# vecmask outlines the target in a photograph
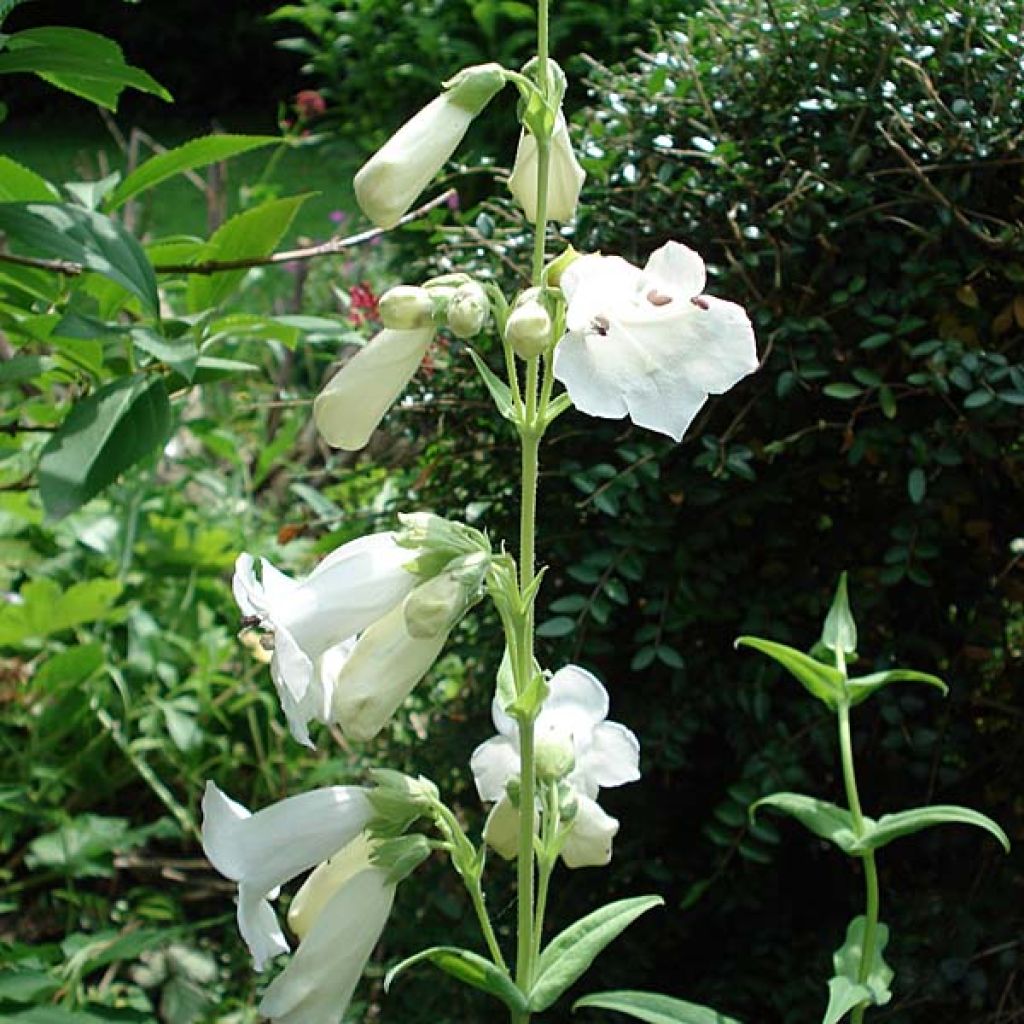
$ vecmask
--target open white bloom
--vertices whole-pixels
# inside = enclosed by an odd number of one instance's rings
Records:
[[[569,868],[607,864],[611,857],[613,839],[619,823],[600,808],[596,801],[600,788],[619,786],[639,779],[639,744],[635,735],[622,724],[605,721],[610,706],[607,691],[591,673],[571,664],[555,673],[549,683],[549,695],[535,723],[536,748],[562,749],[574,765],[565,780],[576,799],[577,811],[561,853]],[[507,859],[516,856],[519,813],[508,796],[506,785],[520,774],[518,725],[495,698],[491,712],[498,735],[477,747],[472,756],[471,767],[479,795],[486,802],[494,802],[484,835],[489,844]]]
[[[208,783],[203,802],[203,846],[216,869],[239,883],[238,918],[241,934],[251,949],[256,969],[261,971],[269,959],[290,949],[269,901],[282,885],[319,862],[293,900],[287,921],[301,942],[287,967],[267,988],[259,1009],[264,1017],[287,1024],[336,1024],[341,1020],[392,907],[396,885],[385,870],[372,864],[373,845],[364,832],[374,813],[361,787],[330,787],[291,797],[253,814],[221,792],[213,783]]]
[[[629,415],[635,424],[680,439],[710,394],[721,394],[758,367],[753,328],[742,306],[701,294],[706,282],[705,264],[697,253],[678,242],[669,242],[653,253],[642,271],[618,256],[585,255],[572,262],[561,275],[561,286],[567,300],[567,332],[555,349],[554,374],[565,386],[574,405],[586,414],[613,419]]]
[[[256,624],[273,631],[272,677],[293,735],[298,741],[311,746],[307,727],[310,720],[329,721],[332,697],[330,669],[351,650],[355,637],[400,604],[420,580],[406,567],[418,554],[397,544],[395,534],[384,531],[345,544],[323,559],[308,577],[300,581],[288,577],[262,558],[262,578],[257,580],[253,556],[244,553],[237,559],[233,585],[235,597],[244,615]]]
[[[563,223],[571,220],[575,213],[581,189],[586,176],[573,151],[564,114],[559,109],[552,136],[548,178],[547,215],[549,219]],[[510,190],[531,223],[536,223],[538,195],[538,147],[536,137],[524,127],[521,134],[511,175],[508,184]]]
[[[314,421],[321,436],[333,447],[354,451],[364,448],[381,420],[406,387],[420,365],[434,336],[433,325],[408,329],[384,328],[349,360],[332,378],[314,401]]]
[[[450,82],[446,90],[404,124],[356,174],[354,184],[357,201],[366,215],[380,227],[389,228],[394,226],[453,154],[473,120],[501,88],[505,81],[503,68],[496,64],[486,64],[464,69]]]

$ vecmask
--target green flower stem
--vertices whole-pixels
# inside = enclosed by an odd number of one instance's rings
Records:
[[[865,929],[858,980],[862,984],[867,982],[875,951],[879,913],[879,885],[874,851],[868,851],[862,858],[864,870],[866,893]],[[844,699],[839,702],[838,711],[840,750],[846,794],[855,832],[858,837],[865,833],[864,817],[858,791],[854,762],[850,718],[850,704]],[[862,1004],[854,1009],[850,1024],[862,1024],[868,1004]]]
[[[507,971],[508,969],[499,945],[486,909],[484,896],[479,874],[465,880],[483,935],[493,962],[501,969]]]

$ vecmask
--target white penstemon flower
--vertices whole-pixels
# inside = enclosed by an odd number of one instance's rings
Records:
[[[373,843],[364,831],[375,814],[364,789],[352,786],[323,788],[292,797],[252,814],[209,782],[203,800],[203,847],[214,868],[238,884],[238,925],[260,972],[270,959],[290,950],[270,901],[281,886],[311,868],[315,868],[293,900],[287,920],[301,942],[287,967],[267,988],[258,1011],[265,1017],[288,1024],[335,1024],[340,1021],[390,914],[396,886],[385,870],[372,864]]]
[[[562,274],[560,284],[567,300],[566,333],[555,349],[554,374],[563,383],[574,405],[585,414],[613,419],[628,415],[635,423],[680,439],[710,394],[721,394],[758,367],[753,329],[745,310],[739,305],[702,294],[706,281],[705,263],[697,253],[678,242],[669,242],[653,253],[642,271],[618,256],[585,255],[572,262]]]
[[[609,705],[608,692],[592,674],[574,664],[557,671],[549,681],[549,695],[535,723],[537,749],[562,749],[574,766],[565,779],[577,803],[576,813],[560,853],[568,868],[608,864],[619,823],[595,802],[601,787],[616,787],[639,779],[639,743],[634,733],[619,723],[606,721]],[[492,715],[498,735],[475,748],[470,764],[481,800],[494,803],[484,834],[488,842],[500,855],[511,858],[517,854],[519,812],[508,795],[508,784],[520,775],[519,734],[517,722],[504,711],[497,696],[492,706]]]

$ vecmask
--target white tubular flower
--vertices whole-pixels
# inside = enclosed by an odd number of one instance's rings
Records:
[[[565,386],[573,404],[585,414],[614,419],[628,415],[635,424],[680,439],[710,394],[721,394],[758,367],[753,328],[742,306],[701,294],[707,278],[701,256],[678,242],[669,242],[652,254],[643,271],[617,256],[585,255],[572,262],[561,276],[561,286],[567,300],[567,332],[555,349],[554,374]]]
[[[252,953],[255,969],[261,972],[269,959],[290,950],[270,901],[280,886],[337,852],[365,829],[374,813],[362,787],[343,786],[323,788],[286,799],[253,814],[208,781],[202,803],[203,816],[202,837],[204,851],[216,870],[238,884],[237,922],[242,936]]]
[[[351,358],[332,378],[314,401],[314,421],[321,436],[333,447],[354,451],[365,447],[378,424],[406,387],[423,360],[434,334],[432,325],[405,330],[385,328]]]
[[[472,121],[504,84],[504,72],[499,64],[486,64],[465,69],[452,79],[446,90],[404,124],[356,174],[354,184],[357,201],[366,215],[380,227],[389,228],[395,225],[454,153]]]
[[[567,762],[575,765],[564,780],[576,798],[577,809],[561,854],[568,867],[597,866],[609,863],[618,822],[602,810],[595,801],[601,787],[615,787],[639,779],[639,744],[635,735],[623,725],[605,720],[610,706],[607,691],[592,674],[577,666],[570,665],[556,672],[549,682],[549,695],[535,723],[537,747],[564,748]],[[485,839],[503,856],[515,857],[518,813],[507,793],[507,783],[520,774],[518,725],[495,698],[491,712],[498,735],[477,747],[472,756],[471,767],[479,795],[486,802],[495,802],[485,830]]]
[[[261,580],[256,579],[253,556],[243,553],[237,560],[233,584],[234,594],[244,616],[273,632],[272,677],[294,738],[309,746],[308,721],[328,721],[331,705],[330,670],[350,651],[356,635],[400,605],[419,580],[407,567],[418,553],[397,545],[394,533],[386,532],[367,536],[343,545],[321,561],[306,579],[299,581],[284,575],[263,558]]]
[[[548,219],[564,223],[572,219],[575,214],[580,192],[586,176],[573,151],[564,115],[559,109],[552,137],[548,177],[547,212]],[[536,223],[538,196],[538,146],[535,136],[524,128],[521,134],[513,168],[508,184],[510,190],[531,223]]]

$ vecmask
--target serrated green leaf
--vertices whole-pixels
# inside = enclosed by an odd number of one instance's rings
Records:
[[[510,387],[495,374],[486,363],[472,348],[467,348],[476,369],[488,390],[500,415],[509,420],[514,419],[514,405]]]
[[[586,1007],[611,1010],[653,1024],[739,1024],[736,1020],[707,1007],[660,994],[638,991],[620,990],[592,994],[575,1001],[573,1011]]]
[[[104,618],[120,596],[122,587],[118,581],[107,579],[88,580],[73,584],[65,591],[51,578],[38,578],[22,585],[17,603],[5,603],[0,609],[0,646],[17,645],[29,640],[37,640],[82,624]]]
[[[783,644],[749,636],[742,636],[735,641],[736,645],[749,647],[768,655],[780,664],[803,685],[808,692],[834,710],[841,695],[844,677],[837,669],[822,663],[802,652]]]
[[[155,274],[139,242],[118,223],[103,215],[75,205],[55,203],[1,203],[0,208],[0,230],[16,248],[31,256],[71,261],[99,274],[126,289],[141,301],[146,312],[157,316],[159,304]]]
[[[598,954],[642,914],[664,903],[660,896],[645,896],[617,901],[600,908],[571,925],[553,939],[543,951],[539,959],[536,979],[530,993],[529,1004],[532,1012],[541,1012],[549,1007],[588,969]]]
[[[821,639],[822,644],[833,652],[841,650],[846,654],[856,653],[857,643],[857,630],[849,602],[847,584],[847,574],[844,570],[841,574],[835,595],[824,624]]]
[[[946,824],[963,824],[981,828],[997,839],[1008,854],[1010,850],[1010,841],[1001,827],[986,815],[972,809],[953,805],[937,805],[929,807],[918,808],[881,816],[876,822],[870,822],[866,833],[859,844],[859,850],[877,850],[896,839],[929,828]]]
[[[171,410],[163,380],[153,375],[137,374],[115,380],[75,404],[68,416],[43,448],[38,473],[40,495],[48,516],[58,520],[91,499],[125,471],[164,444],[171,431]]]
[[[501,1001],[514,1012],[518,1014],[525,1013],[528,1008],[526,999],[507,974],[490,961],[472,951],[450,946],[439,946],[421,951],[393,966],[385,975],[384,987],[387,992],[395,978],[401,973],[420,962],[428,962],[465,984],[488,993]]]
[[[750,810],[752,818],[761,807],[769,807],[793,817],[813,833],[834,843],[845,852],[852,854],[858,851],[858,841],[850,812],[826,801],[798,793],[780,792],[764,797],[753,804]]]
[[[870,674],[866,676],[854,678],[847,681],[847,694],[851,706],[855,706],[866,700],[878,690],[894,682],[918,682],[933,686],[941,690],[944,696],[948,693],[948,688],[941,678],[926,673],[905,669],[893,669]]]
[[[104,207],[107,212],[114,212],[135,196],[179,174],[209,165],[258,148],[281,142],[278,137],[268,136],[222,134],[193,139],[180,146],[152,157],[127,176],[107,197]]]

